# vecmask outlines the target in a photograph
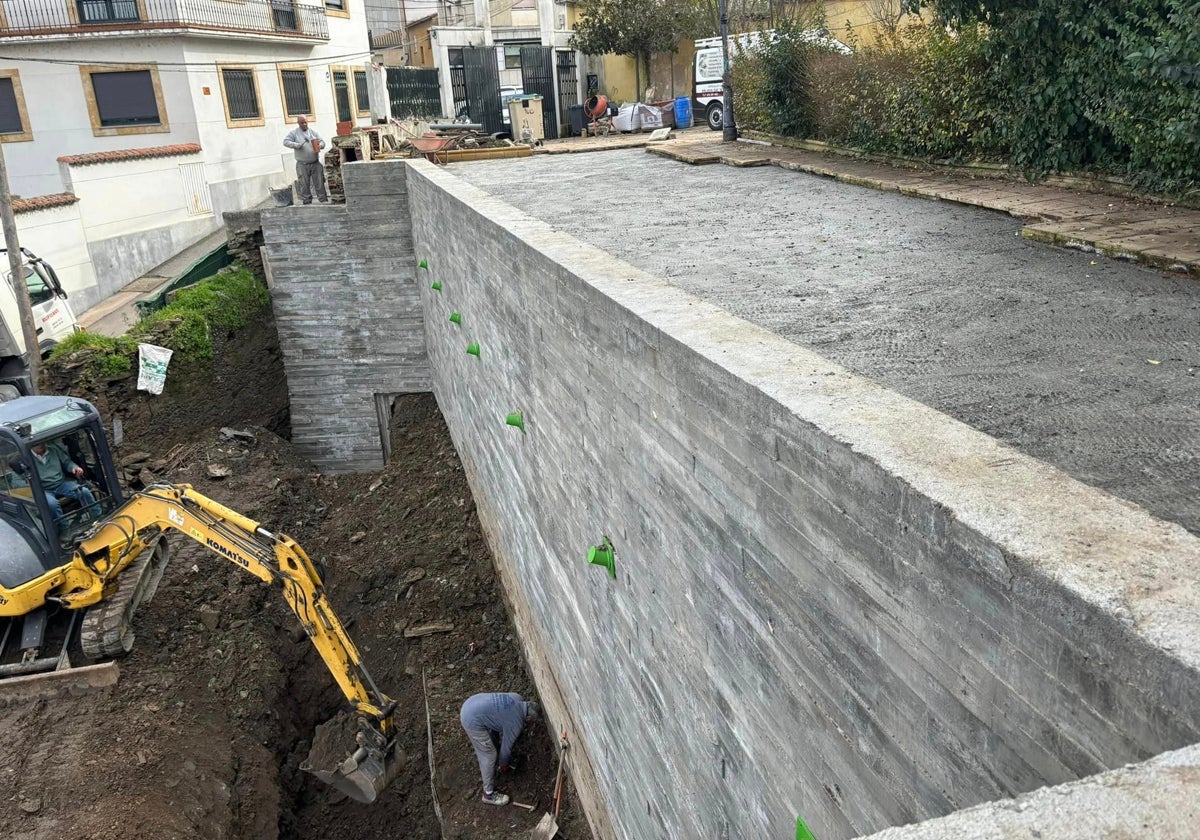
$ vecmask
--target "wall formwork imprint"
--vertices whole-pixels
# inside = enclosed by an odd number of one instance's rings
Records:
[[[1092,775],[1200,741],[1199,540],[1170,525],[620,262],[421,162],[356,164],[346,168],[348,207],[270,210],[264,224],[294,412],[295,442],[324,469],[368,468],[379,461],[375,394],[417,389],[430,381],[468,475],[539,689],[554,721],[573,732],[576,785],[599,838],[760,838],[795,836],[799,817],[819,840],[855,837]],[[1097,827],[1154,824],[1159,836],[1192,836],[1200,774],[1200,749],[1187,748],[1119,776],[1070,784],[1092,823],[1040,792],[1019,809],[993,806],[889,833],[889,838],[1001,836],[1005,818],[1034,819],[1045,837],[1096,837]],[[588,549],[608,537],[615,548],[615,578],[588,560]],[[313,290],[326,262],[343,285]],[[329,392],[330,375],[345,395],[324,404],[310,396]],[[360,356],[346,356],[340,328],[352,330]],[[355,213],[374,226],[369,237],[354,233]],[[369,324],[353,312],[370,298]]]

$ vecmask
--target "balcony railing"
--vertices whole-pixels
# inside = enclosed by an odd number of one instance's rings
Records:
[[[329,40],[328,23],[324,6],[300,4],[290,0],[246,0],[239,2],[224,0],[2,0],[3,16],[0,20],[0,38],[48,36],[69,34],[156,30],[198,30],[233,33],[250,33],[316,40]]]

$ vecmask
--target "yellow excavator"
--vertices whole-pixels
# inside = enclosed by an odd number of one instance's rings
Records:
[[[358,802],[373,802],[400,770],[393,717],[396,703],[379,691],[323,590],[323,572],[294,541],[196,492],[190,485],[156,485],[134,493],[123,492],[98,412],[90,403],[75,397],[22,397],[0,404],[0,619],[6,619],[0,640],[0,679],[71,668],[69,649],[76,638],[84,656],[93,660],[121,657],[131,650],[134,639],[132,620],[136,608],[152,598],[169,560],[168,530],[186,536],[280,591],[358,716],[358,729],[342,760],[333,766],[301,766]]]

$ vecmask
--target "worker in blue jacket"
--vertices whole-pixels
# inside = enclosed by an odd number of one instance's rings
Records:
[[[505,806],[511,799],[508,795],[495,791],[495,778],[497,767],[503,772],[508,772],[511,768],[513,746],[526,725],[540,718],[540,711],[536,702],[526,701],[518,693],[480,693],[468,698],[461,708],[460,721],[478,758],[483,784],[483,803]]]

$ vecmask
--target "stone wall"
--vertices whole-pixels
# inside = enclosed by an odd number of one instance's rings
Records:
[[[272,279],[272,297],[288,381],[293,439],[299,451],[323,470],[333,472],[379,469],[384,462],[379,413],[388,406],[388,395],[428,391],[430,385],[408,215],[404,163],[371,163],[372,169],[346,167],[346,185],[356,196],[355,206],[315,205],[268,209],[261,214]]]
[[[409,244],[407,274],[424,257],[416,292],[375,303],[391,312],[360,324],[351,298],[332,294],[276,298],[286,356],[320,358],[352,403],[382,389],[376,377],[412,381],[429,376],[470,481],[550,721],[571,731],[575,782],[599,838],[788,837],[800,817],[821,840],[854,837],[1093,774],[1200,741],[1199,540],[970,429],[549,228],[425,162],[346,167],[348,209],[302,208],[327,216],[381,206],[387,192],[413,206],[411,234],[400,216],[337,260],[326,258],[329,224],[314,225],[277,247],[284,226],[267,224],[268,251],[287,251],[298,275],[309,259],[373,288],[361,266],[399,239]],[[342,437],[311,440],[311,453],[329,465],[357,431],[356,463],[367,462],[379,428],[343,426],[340,403],[314,402],[308,423],[342,429]],[[346,379],[332,326],[354,327],[370,372]],[[616,579],[585,561],[587,548],[607,535],[616,547]],[[376,353],[402,334],[414,343],[422,318],[427,354]],[[1095,837],[1042,805],[1056,837]],[[504,420],[522,411],[524,433]]]

